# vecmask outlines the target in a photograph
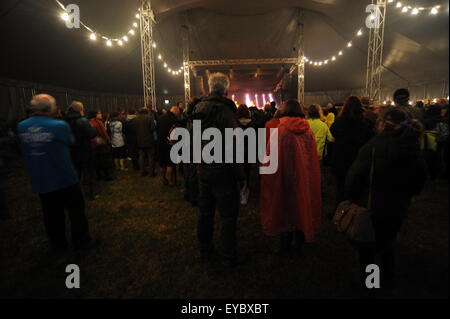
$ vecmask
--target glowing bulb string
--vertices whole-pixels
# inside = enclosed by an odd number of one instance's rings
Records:
[[[387,3],[390,4],[395,4],[395,7],[401,10],[402,13],[406,13],[410,12],[412,16],[418,15],[422,12],[428,11],[430,15],[437,15],[442,7],[442,5],[437,5],[425,7],[426,6],[412,6],[404,4],[400,1],[392,0],[388,0]],[[335,55],[323,60],[312,60],[305,56],[304,58],[304,62],[309,64],[313,66],[318,66],[318,67],[327,65],[332,62],[336,61],[338,57],[343,55],[346,49],[353,47],[353,43],[356,37],[359,37],[363,35],[363,29],[365,28],[361,28],[356,32],[356,36],[352,38],[352,40],[347,43],[346,47],[341,50]],[[372,18],[375,19],[375,17]]]
[[[362,36],[364,34],[363,29],[364,28],[360,28],[355,34],[355,35],[346,45],[342,50],[338,51],[338,53],[323,60],[312,60],[305,56],[304,58],[304,62],[313,66],[321,67],[322,66],[328,65],[328,64],[336,61],[339,57],[343,55],[346,49],[348,50],[349,49],[353,47],[355,39]]]
[[[89,37],[91,41],[95,41],[99,38],[103,39],[107,47],[113,47],[115,42],[118,46],[122,46],[129,41],[129,36],[134,36],[139,30],[139,23],[135,22],[132,24],[132,28],[126,34],[120,38],[111,38],[97,32],[80,20],[80,25],[82,26],[90,33]],[[442,7],[441,5],[430,6],[426,7],[422,6],[412,6],[404,4],[400,1],[392,0],[388,0],[387,4],[395,4],[396,8],[400,9],[402,13],[409,13],[414,16],[418,15],[422,12],[427,11],[432,15],[437,15]],[[355,39],[362,36],[364,28],[360,28],[355,34],[351,41],[347,42],[346,47],[341,50],[335,55],[329,57],[323,60],[314,60],[304,56],[304,62],[313,66],[317,66],[319,67],[327,65],[335,61],[344,54],[345,50],[351,48]],[[160,53],[155,55],[166,70],[173,75],[178,75],[183,74],[184,69],[182,65],[179,69],[169,67],[168,63],[164,61],[163,57]],[[70,18],[69,17],[66,7],[58,0],[54,0],[63,11],[61,18],[66,21]],[[134,17],[140,21],[140,8]],[[156,41],[153,44],[153,48],[157,47]]]
[[[405,2],[393,0],[387,0],[388,4],[392,4],[393,5],[403,13],[408,13],[414,16],[421,14],[419,13],[427,12],[431,15],[436,15],[441,11],[439,10],[443,7],[442,5],[426,6],[413,6],[403,3]]]
[[[90,27],[80,20],[80,25],[89,32],[89,39],[92,41],[96,41],[100,39],[104,40],[107,47],[114,47],[114,43],[115,44],[120,47],[122,47],[130,41],[130,37],[135,35],[139,33],[140,28],[140,23],[136,22],[132,23],[132,27],[125,35],[120,38],[106,36],[96,31]],[[182,66],[177,69],[169,66],[167,62],[165,62],[161,53],[156,53],[157,60],[161,62],[163,66],[170,74],[174,75],[178,75],[182,74],[183,70]],[[65,21],[69,20],[69,14],[65,6],[58,0],[54,0],[57,4],[63,11],[61,14],[61,19]],[[134,17],[140,21],[140,16],[140,8]],[[152,45],[156,50],[157,44],[155,41]]]

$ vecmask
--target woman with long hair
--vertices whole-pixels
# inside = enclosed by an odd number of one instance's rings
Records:
[[[423,130],[422,125],[416,120],[410,120],[407,113],[397,108],[387,111],[381,120],[380,128],[381,132],[368,143],[362,147],[357,158],[348,173],[346,183],[346,198],[362,206],[370,206],[376,241],[375,245],[365,245],[353,243],[359,254],[362,278],[364,283],[365,271],[367,266],[371,264],[379,265],[381,276],[381,288],[393,288],[395,276],[395,250],[396,237],[406,217],[413,196],[418,195],[421,191],[425,183],[427,175],[425,162],[420,149],[419,140]],[[377,263],[375,257],[381,256],[381,263]]]
[[[321,223],[321,193],[319,160],[315,138],[312,132],[299,103],[293,99],[284,103],[281,109],[280,125],[278,127],[278,134],[272,134],[268,148],[269,154],[273,145],[278,145],[278,170],[273,175],[261,175],[261,217],[263,232],[269,236],[280,236],[280,255],[290,254],[294,239],[299,253],[305,242],[314,242]]]
[[[336,205],[344,200],[345,184],[345,179],[348,171],[356,158],[361,147],[369,141],[374,135],[374,129],[372,125],[364,116],[364,112],[362,104],[359,98],[355,96],[349,96],[346,100],[342,109],[338,117],[335,122],[331,127],[331,133],[335,139],[335,143],[333,147],[333,152],[331,161],[332,171],[336,179],[337,186],[336,201]]]

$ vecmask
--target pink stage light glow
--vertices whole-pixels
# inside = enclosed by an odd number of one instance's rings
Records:
[[[250,99],[250,94],[246,94],[245,97],[246,95],[246,102],[245,102],[248,107],[252,106],[252,101]]]
[[[263,99],[264,107],[267,103],[266,98],[266,94],[263,94]]]
[[[255,94],[256,107],[260,108],[259,107],[259,105],[258,94]]]

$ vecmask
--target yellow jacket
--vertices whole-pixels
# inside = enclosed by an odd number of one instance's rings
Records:
[[[329,128],[327,124],[325,124],[322,120],[318,119],[308,119],[308,123],[310,124],[311,129],[315,135],[318,153],[320,160],[322,160],[323,159],[326,142],[334,142],[335,140],[331,133]]]

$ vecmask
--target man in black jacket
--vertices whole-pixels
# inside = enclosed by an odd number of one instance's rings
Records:
[[[148,175],[152,178],[156,176],[155,170],[156,143],[154,134],[156,129],[156,125],[153,117],[149,115],[149,109],[144,108],[139,111],[137,118],[133,120],[132,126],[131,126],[136,138],[136,141],[139,152],[139,156],[140,166],[143,177]]]
[[[245,187],[245,174],[242,164],[228,164],[222,159],[221,163],[207,164],[203,162],[197,166],[200,186],[199,204],[200,210],[198,226],[198,236],[200,247],[201,259],[209,259],[214,251],[213,246],[214,218],[216,207],[220,214],[222,222],[221,232],[222,252],[222,264],[227,268],[236,266],[237,262],[236,245],[236,233],[239,204],[240,187]],[[210,95],[199,103],[196,107],[192,119],[201,121],[202,133],[209,128],[216,128],[220,130],[224,139],[226,128],[237,128],[238,124],[234,112],[236,108],[234,102],[226,98],[230,84],[228,77],[220,72],[210,76],[209,81]],[[222,140],[224,148],[230,148]],[[203,146],[209,142],[203,142]]]
[[[139,151],[137,143],[136,131],[133,128],[133,124],[137,117],[136,114],[136,109],[131,108],[128,113],[125,124],[125,134],[127,146],[128,156],[131,159],[133,168],[136,172],[140,170],[139,159]]]
[[[84,111],[84,106],[81,102],[73,101],[67,112],[65,120],[70,126],[76,142],[71,147],[71,154],[74,166],[83,185],[85,194],[88,199],[93,200],[94,196],[93,183],[95,167],[94,158],[94,152],[91,145],[91,140],[97,136],[97,131],[89,122],[85,116]]]

